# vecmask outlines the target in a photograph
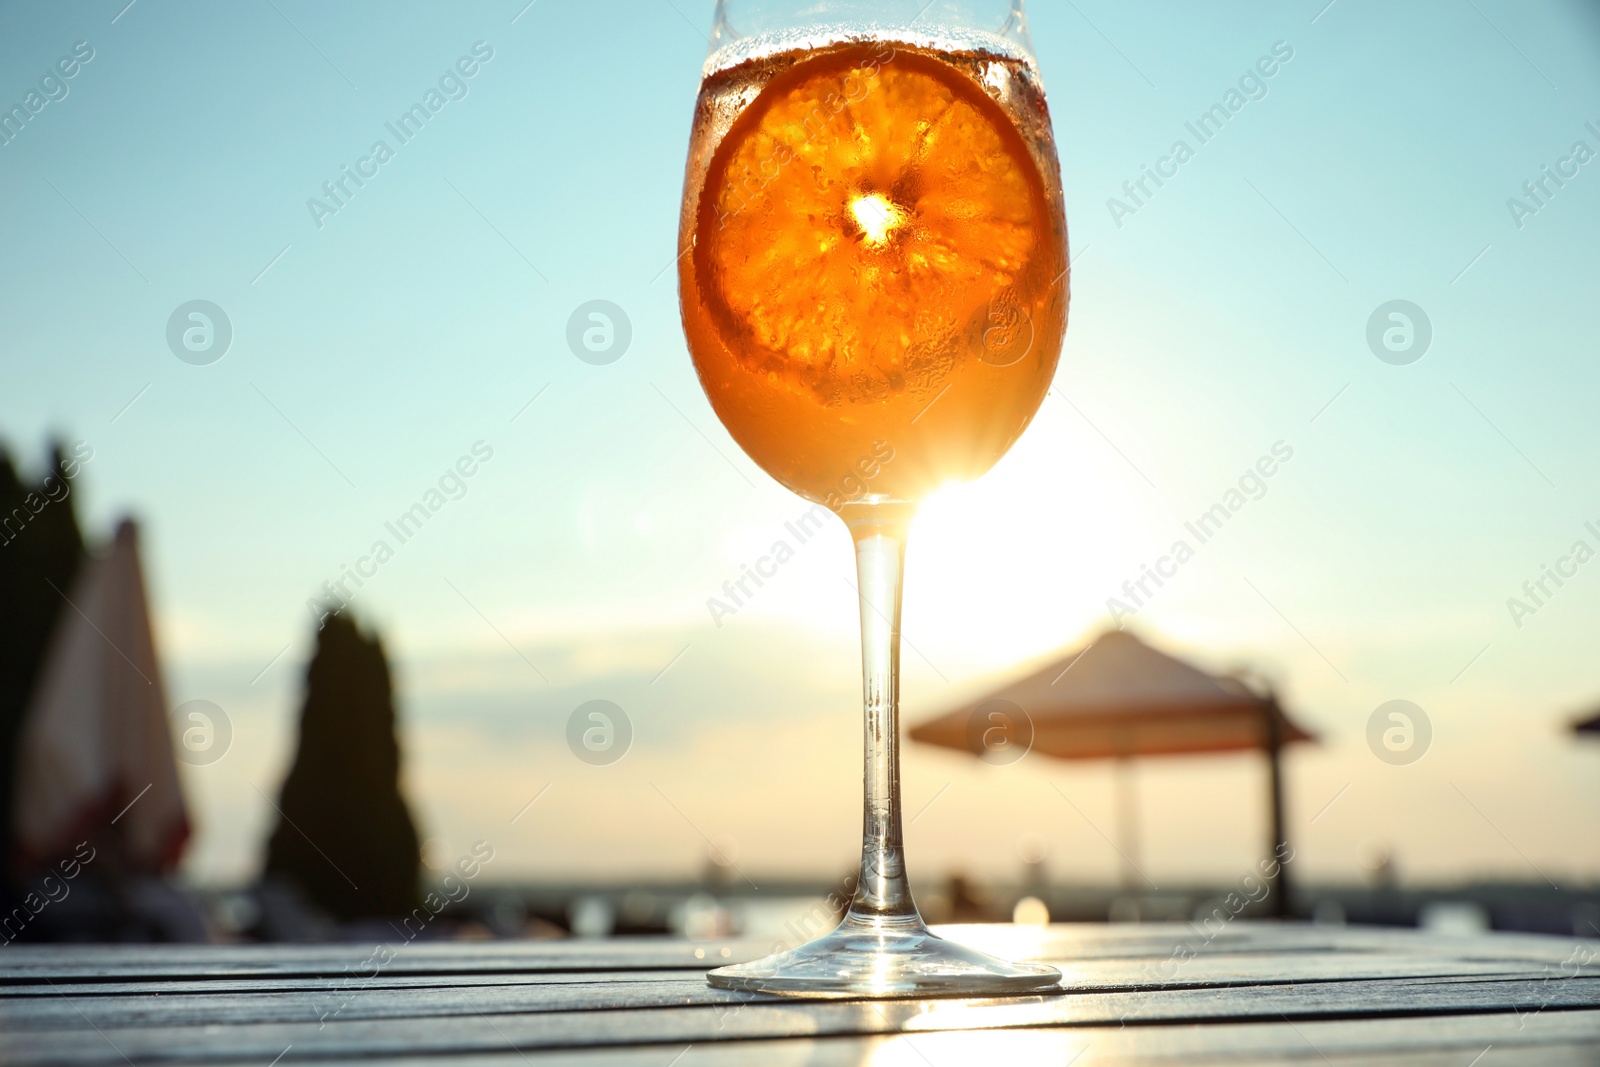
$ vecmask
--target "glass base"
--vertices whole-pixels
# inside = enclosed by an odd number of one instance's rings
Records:
[[[733,990],[819,997],[987,996],[1062,993],[1061,974],[1054,966],[1028,962],[1010,963],[936,936],[919,922],[909,925],[877,925],[848,918],[832,932],[796,948],[749,963],[718,968],[707,973],[711,986]]]

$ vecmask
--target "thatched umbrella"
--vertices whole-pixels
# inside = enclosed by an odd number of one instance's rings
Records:
[[[1026,677],[912,729],[913,740],[964,750],[991,761],[1013,758],[1029,749],[1062,759],[1116,759],[1122,767],[1138,756],[1218,753],[1259,749],[1267,754],[1270,772],[1271,852],[1285,842],[1280,751],[1287,744],[1316,738],[1287,718],[1272,693],[1260,694],[1237,679],[1214,676],[1150,647],[1128,631],[1105,632],[1080,652],[1070,653]],[[1124,773],[1119,798],[1123,859],[1136,870],[1133,807]],[[1272,893],[1275,915],[1288,916],[1288,882],[1280,863]]]

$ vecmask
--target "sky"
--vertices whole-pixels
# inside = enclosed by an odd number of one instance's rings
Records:
[[[137,517],[169,704],[211,700],[231,721],[231,746],[211,763],[181,767],[196,832],[183,870],[196,882],[239,883],[255,876],[291,749],[315,623],[306,606],[433,488],[447,500],[359,589],[353,611],[381,634],[395,669],[408,795],[433,860],[489,840],[503,878],[675,877],[700,872],[712,842],[749,875],[835,873],[853,863],[860,799],[859,668],[850,543],[841,525],[813,538],[735,615],[715,620],[706,604],[808,509],[740,453],[701,394],[679,327],[674,264],[684,153],[712,15],[710,0],[506,0],[411,4],[101,0],[75,5],[0,4],[0,107],[52,96],[0,149],[0,438],[33,470],[51,433],[92,446],[72,498],[94,539]],[[1028,8],[1056,134],[1075,266],[1068,334],[1054,385],[1030,430],[988,476],[930,498],[911,533],[905,599],[904,718],[921,722],[1119,624],[1207,668],[1256,670],[1321,742],[1288,757],[1288,820],[1304,878],[1354,881],[1384,848],[1408,882],[1502,876],[1563,885],[1600,879],[1600,745],[1578,743],[1566,724],[1600,701],[1600,563],[1560,562],[1580,539],[1600,550],[1595,320],[1600,199],[1600,138],[1600,14],[1578,0],[1354,0],[1192,4],[1077,0]],[[909,744],[903,770],[912,872],[1015,876],[1021,850],[1042,844],[1060,881],[1115,878],[1111,770],[1032,754],[1006,767]],[[1252,869],[1266,836],[1259,757],[1149,760],[1138,767],[1143,866],[1153,880],[1231,879]],[[1291,456],[1148,600],[1123,593],[1274,447]],[[622,707],[633,735],[623,758],[596,766],[568,748],[568,720],[591,699]],[[1413,701],[1432,728],[1422,757],[1397,766],[1368,745],[1368,720],[1387,700]],[[581,361],[567,343],[569,320],[595,299],[621,308],[632,339],[612,363]],[[186,303],[219,307],[232,331],[224,354],[183,349]],[[402,144],[386,129],[431,89],[445,98],[425,128]],[[1382,339],[1392,301],[1420,310],[1431,340]],[[1244,105],[1204,144],[1186,127],[1238,88]],[[323,187],[350,169],[370,174],[331,211]],[[1570,573],[1533,603],[1522,589],[1549,565]]]

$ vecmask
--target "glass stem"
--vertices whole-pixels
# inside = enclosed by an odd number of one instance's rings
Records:
[[[862,636],[864,708],[864,811],[862,859],[857,884],[845,921],[852,924],[906,926],[922,924],[907,883],[902,833],[899,770],[898,699],[902,578],[906,535],[912,510],[908,505],[876,504],[847,509],[844,516],[856,548]]]

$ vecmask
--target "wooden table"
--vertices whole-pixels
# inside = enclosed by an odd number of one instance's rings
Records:
[[[140,1064],[154,1062],[276,1064],[413,1059],[499,1067],[558,1064],[690,1067],[733,1064],[1014,1067],[1026,1064],[1418,1064],[1456,1067],[1600,1065],[1600,941],[1504,935],[1453,938],[1408,931],[1234,922],[1217,930],[1166,924],[950,927],[944,932],[996,952],[1059,963],[1074,990],[1061,996],[963,1000],[801,1001],[712,990],[702,979],[706,967],[757,956],[767,946],[648,940],[444,943],[400,945],[375,956],[372,945],[258,946],[5,946],[0,952],[0,1063]]]

